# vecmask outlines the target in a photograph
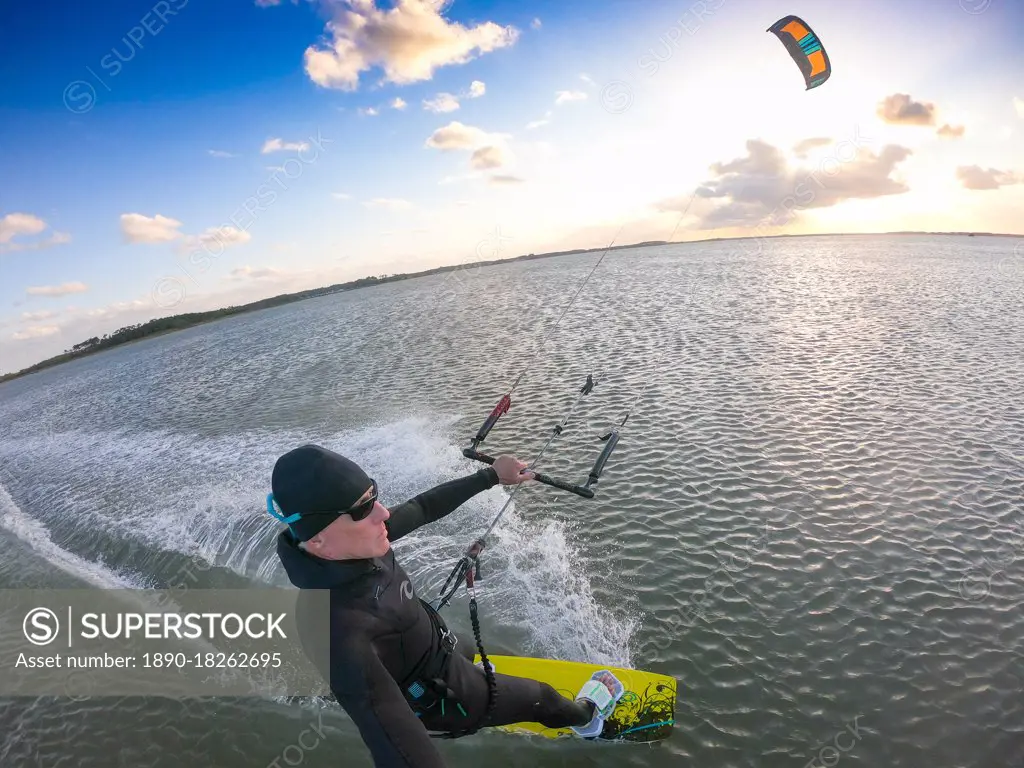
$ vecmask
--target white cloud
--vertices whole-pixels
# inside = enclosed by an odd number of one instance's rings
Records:
[[[986,190],[993,190],[1005,186],[1024,183],[1024,175],[1009,171],[1005,171],[992,168],[984,169],[978,166],[962,166],[957,168],[957,177],[961,182],[964,188],[977,191]]]
[[[964,136],[965,132],[965,125],[954,126],[947,123],[936,131],[937,135],[942,138],[951,139],[960,138]]]
[[[207,151],[210,156],[221,158],[230,158],[238,156],[226,151],[219,150],[215,150],[211,149]]]
[[[833,139],[826,137],[812,137],[801,141],[796,144],[793,149],[793,153],[797,158],[806,159],[811,151],[819,147],[830,146],[833,144]]]
[[[935,124],[937,109],[935,103],[925,102],[915,102],[909,94],[897,94],[888,95],[877,107],[877,113],[886,123],[895,124],[929,126]]]
[[[590,76],[585,73],[581,73],[580,79],[587,83],[592,87],[596,87],[596,83]]]
[[[71,238],[69,234],[61,232],[52,232],[48,238],[31,242],[13,242],[15,237],[29,237],[42,233],[48,226],[44,220],[31,214],[21,213],[12,213],[0,218],[0,253],[39,250],[70,242]]]
[[[30,243],[0,244],[0,253],[39,250],[54,246],[71,242],[71,238],[69,234],[60,232],[54,232],[51,236],[45,239]]]
[[[504,141],[510,137],[506,134],[491,134],[476,127],[463,124],[458,121],[454,121],[436,131],[426,140],[426,146],[444,151],[472,151],[470,162],[471,168],[478,171],[502,167],[509,163],[510,153]],[[442,185],[473,177],[449,176],[441,180]]]
[[[438,93],[434,99],[430,100],[424,100],[423,105],[426,110],[438,113],[445,113],[454,111],[460,108],[459,98],[466,98],[473,99],[482,97],[486,92],[486,86],[484,82],[477,80],[473,80],[468,90],[463,90],[459,96],[446,92]]]
[[[478,128],[454,121],[436,130],[426,141],[426,146],[442,150],[462,150],[471,149],[490,144],[499,144],[505,138],[505,134],[490,134]]]
[[[11,213],[0,219],[0,243],[8,243],[17,235],[32,235],[41,233],[46,229],[47,225],[45,221],[31,214],[21,213]]]
[[[531,27],[536,30],[541,28],[542,24],[541,20],[535,17],[531,23]]]
[[[136,299],[131,301],[126,301],[116,302],[106,307],[88,310],[84,313],[86,317],[93,318],[108,318],[131,311],[150,307],[149,303],[140,299]]]
[[[489,177],[489,182],[493,185],[506,185],[524,183],[525,180],[517,176],[506,174],[496,174]]]
[[[345,193],[332,193],[332,195],[335,199],[344,200],[350,200],[352,197],[352,195]]]
[[[484,170],[502,167],[508,162],[505,151],[501,147],[493,146],[487,146],[476,150],[471,157],[470,162],[472,168],[479,170]]]
[[[361,115],[372,116],[376,116],[379,114],[379,110],[373,107],[369,107],[367,108],[359,108],[357,112]]]
[[[892,177],[898,166],[911,155],[911,151],[903,146],[887,145],[877,154],[862,147],[851,160],[840,164],[834,173],[795,168],[788,164],[781,150],[761,140],[746,141],[747,155],[727,162],[716,162],[710,166],[715,178],[703,182],[695,194],[702,199],[725,201],[700,216],[702,229],[736,226],[754,226],[767,222],[775,226],[787,223],[802,210],[830,207],[852,199],[870,199],[907,193],[909,189],[906,184]],[[663,211],[682,211],[690,196],[664,201],[656,206]],[[805,149],[815,142],[805,141],[796,146]]]
[[[397,97],[391,102],[390,106],[394,109],[399,110],[404,110],[408,104],[404,100],[399,97]]]
[[[441,15],[451,0],[400,0],[391,8],[385,10],[376,8],[376,0],[350,0],[338,4],[333,19],[326,26],[331,39],[328,47],[309,46],[304,55],[305,70],[312,81],[323,87],[356,90],[361,73],[377,65],[383,70],[385,83],[406,84],[431,79],[436,69],[445,66],[465,63],[479,55],[513,45],[520,34],[513,26],[503,27],[493,22],[484,22],[471,27],[447,20]]]
[[[80,282],[74,282],[70,283],[64,283],[58,286],[45,286],[31,287],[26,290],[26,294],[33,295],[55,297],[78,293],[82,293],[88,291],[88,286]]]
[[[176,231],[178,227],[183,226],[181,222],[158,214],[152,218],[136,213],[127,213],[120,216],[122,234],[127,241],[133,243],[155,243],[172,241],[182,236],[180,232]]]
[[[37,312],[23,312],[21,316],[23,320],[31,321],[35,322],[44,320],[51,319],[57,316],[57,313],[53,311],[39,311]]]
[[[225,248],[244,244],[251,240],[251,233],[231,226],[209,227],[201,235],[187,237],[184,242],[183,248],[189,250],[196,251],[201,248],[211,253],[213,248],[217,248],[221,251]]]
[[[266,141],[261,150],[261,154],[267,154],[271,152],[295,150],[302,151],[309,148],[308,142],[285,142],[280,138],[273,138]]]
[[[449,93],[439,93],[433,100],[424,100],[423,104],[424,109],[436,113],[445,113],[454,111],[460,109],[460,103],[454,95]]]
[[[526,126],[527,130],[532,130],[543,126],[549,123],[552,115],[552,111],[548,111],[542,119],[530,122]]]
[[[24,331],[14,333],[11,337],[15,340],[23,340],[40,338],[56,334],[60,332],[60,327],[51,325],[49,326],[34,326],[26,328]]]
[[[580,91],[571,91],[561,90],[556,93],[556,99],[555,104],[558,105],[565,103],[587,99],[587,94]]]
[[[403,199],[387,198],[375,198],[363,203],[364,206],[374,208],[385,208],[391,210],[407,210],[413,207],[411,203]]]
[[[285,274],[282,270],[267,267],[255,269],[247,265],[231,271],[230,279],[259,279],[280,277]]]
[[[1024,118],[1024,99],[1013,97],[1013,102],[1015,109],[1019,117]]]

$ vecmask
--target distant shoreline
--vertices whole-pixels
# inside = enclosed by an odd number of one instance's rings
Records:
[[[76,359],[129,343],[203,324],[226,317],[375,285],[469,268],[476,268],[511,262],[608,251],[651,247],[760,239],[826,237],[868,237],[924,235],[922,236],[1024,238],[1024,234],[977,232],[947,232],[897,231],[893,232],[861,233],[752,235],[676,241],[647,241],[617,246],[567,250],[444,266],[418,272],[359,278],[348,282],[269,298],[246,304],[198,313],[189,313],[164,317],[133,326],[128,326],[103,337],[88,340],[59,355],[42,361],[19,371],[0,376],[0,384],[5,382]]]

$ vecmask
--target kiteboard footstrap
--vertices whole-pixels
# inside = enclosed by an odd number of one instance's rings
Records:
[[[594,716],[590,722],[582,726],[572,726],[572,730],[584,738],[593,738],[601,734],[605,719],[613,713],[617,703],[624,693],[624,686],[609,670],[600,670],[584,683],[576,697],[576,701],[586,701],[592,703],[595,709]]]

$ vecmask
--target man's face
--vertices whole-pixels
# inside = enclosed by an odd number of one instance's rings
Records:
[[[306,548],[313,554],[321,558],[333,560],[356,559],[366,559],[383,556],[390,548],[385,522],[390,516],[389,510],[376,500],[371,512],[361,520],[355,522],[349,514],[343,514],[306,543]],[[357,504],[370,498],[374,490],[370,486],[360,498]]]

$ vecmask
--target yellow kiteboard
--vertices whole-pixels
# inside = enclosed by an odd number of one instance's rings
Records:
[[[586,663],[510,656],[489,656],[488,658],[496,673],[534,679],[547,683],[567,698],[574,699],[583,684],[596,672],[603,669],[611,671],[622,684],[625,690],[612,715],[606,719],[602,733],[596,740],[613,741],[646,742],[660,741],[670,735],[674,721],[677,684],[675,678],[650,672]],[[579,737],[569,728],[547,728],[540,724],[525,722],[499,727],[508,732],[532,733],[549,738],[566,736]],[[482,659],[477,655],[474,662],[479,663]]]

